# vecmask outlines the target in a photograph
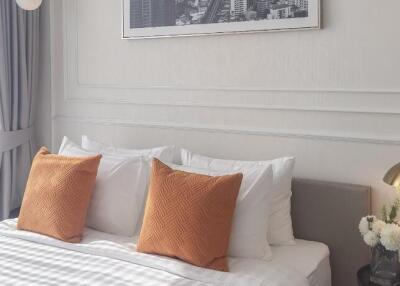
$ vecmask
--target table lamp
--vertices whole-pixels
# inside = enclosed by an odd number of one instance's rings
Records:
[[[42,1],[43,0],[16,0],[17,3],[19,7],[25,10],[29,11],[37,9],[41,5]]]
[[[388,170],[383,179],[384,182],[395,187],[396,189],[400,191],[400,163],[399,163],[395,165]]]

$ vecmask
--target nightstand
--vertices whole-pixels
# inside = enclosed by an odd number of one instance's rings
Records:
[[[357,273],[357,277],[358,285],[361,286],[380,286],[380,285],[370,282],[370,268],[369,264],[360,268]],[[395,284],[398,285],[400,284]]]
[[[358,285],[361,286],[380,286],[376,284],[371,282],[370,281],[370,268],[369,264],[360,268],[357,273],[357,277]]]

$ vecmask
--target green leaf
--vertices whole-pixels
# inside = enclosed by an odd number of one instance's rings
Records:
[[[387,210],[385,205],[383,205],[382,208],[381,212],[382,218],[382,220],[386,223],[388,223],[388,219]]]
[[[394,223],[397,216],[400,205],[400,203],[399,199],[396,199],[392,206],[391,205],[391,209],[389,215],[389,221],[390,223]]]

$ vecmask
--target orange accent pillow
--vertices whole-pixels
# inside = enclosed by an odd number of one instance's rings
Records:
[[[233,215],[242,178],[242,174],[238,174],[215,177],[185,172],[172,169],[155,158],[152,165],[152,171],[143,224],[138,243],[137,250],[144,253],[157,254],[180,259],[197,266],[223,271],[228,271],[228,266],[226,256],[229,243]]]
[[[51,154],[46,148],[42,147],[36,155],[33,161],[24,196],[18,221],[17,229],[26,230],[43,234],[68,242],[80,242],[85,224],[86,216],[92,193],[94,186],[101,155],[89,157],[69,157]]]

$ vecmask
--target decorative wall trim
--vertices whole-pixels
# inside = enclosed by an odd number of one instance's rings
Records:
[[[213,125],[198,125],[174,123],[150,122],[141,122],[117,119],[106,119],[89,117],[85,118],[84,117],[56,116],[52,120],[67,121],[65,122],[88,124],[108,126],[134,127],[138,127],[175,130],[212,133],[227,134],[236,134],[243,135],[264,136],[294,138],[309,140],[330,141],[335,141],[357,143],[372,144],[395,145],[400,145],[400,137],[391,136],[387,136],[380,138],[372,136],[358,135],[356,136],[343,133],[329,134],[316,131],[312,131],[308,132],[295,130],[271,129],[255,129],[239,127],[232,127]]]
[[[359,114],[378,115],[400,116],[400,109],[391,109],[385,110],[374,108],[375,109],[367,108],[352,109],[338,108],[314,107],[313,106],[295,107],[280,105],[240,104],[201,103],[193,103],[181,101],[182,102],[162,102],[138,101],[131,98],[127,99],[121,98],[112,99],[108,98],[95,98],[91,99],[78,97],[72,98],[68,97],[66,101],[72,101],[91,104],[135,105],[138,106],[156,106],[175,107],[179,108],[182,107],[197,108],[220,109],[256,110],[273,111],[282,111],[305,112],[330,113],[344,113]]]
[[[74,51],[70,51],[68,48],[69,45],[65,45],[64,53],[65,57],[66,74],[65,81],[66,91],[64,95],[66,99],[81,99],[80,97],[68,92],[68,85],[72,83],[77,87],[87,89],[99,88],[104,89],[121,90],[161,90],[180,91],[237,92],[243,92],[250,93],[257,92],[268,93],[272,92],[293,93],[303,92],[306,93],[337,94],[347,93],[362,94],[400,95],[400,89],[366,89],[332,88],[278,88],[256,87],[234,86],[202,86],[166,85],[154,85],[150,86],[134,84],[135,85],[119,85],[96,83],[85,83],[80,81],[78,68],[79,56],[79,29],[78,31],[79,21],[77,0],[70,0],[68,1],[63,1],[64,25],[64,39],[67,44],[73,42]],[[66,16],[67,12],[72,12],[73,17],[70,15]],[[76,20],[71,22],[71,18]],[[69,57],[71,52],[73,57]]]
[[[148,86],[144,85],[112,85],[81,82],[79,78],[78,63],[79,59],[78,42],[78,21],[70,21],[74,19],[73,13],[77,13],[77,0],[62,1],[63,9],[63,36],[64,88],[63,99],[67,102],[80,102],[90,104],[104,104],[150,106],[232,109],[251,110],[309,112],[366,114],[374,116],[400,116],[400,111],[395,105],[385,107],[370,105],[354,105],[346,107],[346,99],[336,106],[331,103],[320,100],[327,96],[358,97],[378,97],[383,96],[395,99],[400,98],[400,90],[380,89],[347,89],[331,88],[323,89],[301,88],[280,88],[225,86],[183,86],[173,85],[169,86],[157,85]],[[65,116],[57,115],[56,105],[53,105],[52,120],[52,136],[54,148],[57,121],[88,124],[151,128],[211,133],[294,138],[305,140],[311,140],[345,142],[367,144],[400,145],[400,137],[392,136],[385,136],[381,138],[377,135],[338,132],[330,130],[323,131],[315,130],[261,129],[215,125],[200,125],[157,122],[143,122],[124,120],[116,118],[108,119]],[[250,97],[248,103],[224,103],[230,101],[226,100],[215,103],[210,100],[198,98],[194,100],[182,98],[173,102],[168,101],[167,93],[178,92],[216,93],[238,95],[244,93]],[[262,97],[290,94],[294,98],[299,95],[308,98],[313,95],[316,101],[309,101],[303,104],[292,104],[284,101],[280,102],[256,104],[255,96]],[[150,100],[142,96],[137,96],[138,91],[157,91],[158,100]],[[56,56],[52,47],[52,57]],[[53,36],[55,31],[51,31]],[[53,89],[52,94],[56,94]]]
[[[79,76],[76,80],[77,86],[84,88],[118,89],[129,90],[161,90],[184,91],[202,91],[225,92],[261,92],[265,93],[272,92],[295,93],[300,92],[314,93],[337,94],[343,93],[364,94],[366,95],[371,94],[394,94],[400,96],[400,90],[392,89],[394,90],[386,89],[351,89],[329,88],[324,89],[312,88],[277,88],[255,87],[227,86],[196,86],[170,85],[155,85],[151,86],[141,85],[119,85],[95,83],[84,83],[80,81]]]

